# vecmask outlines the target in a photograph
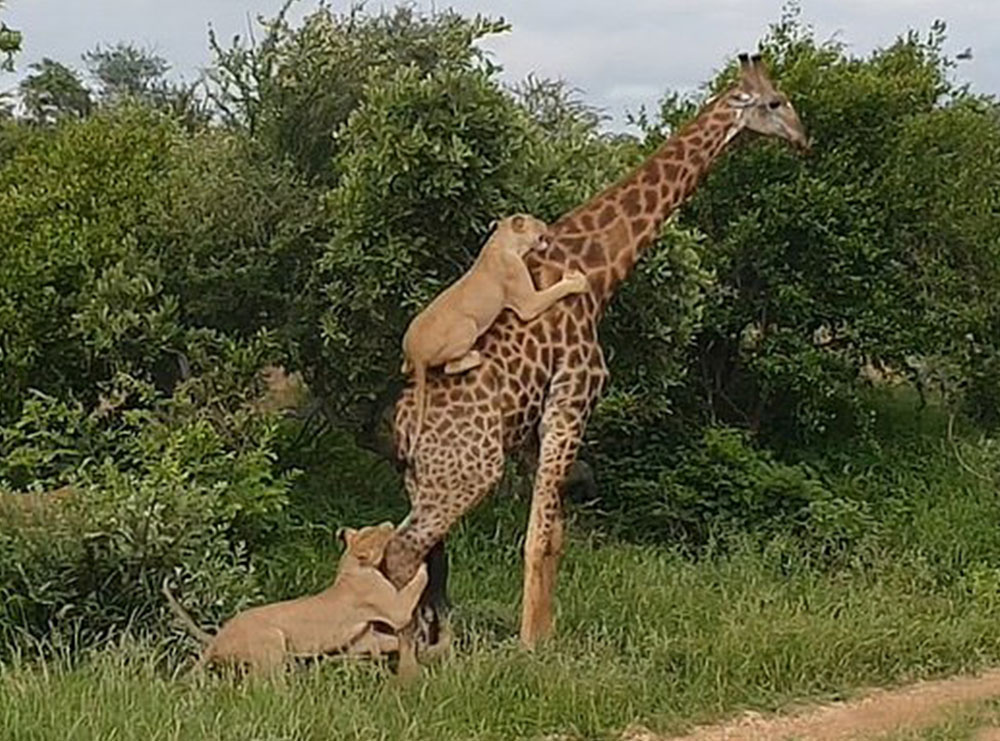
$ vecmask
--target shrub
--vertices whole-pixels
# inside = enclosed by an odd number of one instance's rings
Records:
[[[253,402],[263,392],[255,372],[274,349],[264,337],[246,347],[222,341],[195,359],[195,374],[166,399],[149,384],[124,375],[102,389],[100,404],[91,411],[78,401],[33,394],[16,423],[0,430],[0,489],[33,488],[42,506],[33,511],[25,507],[31,496],[12,492],[2,496],[0,539],[0,628],[9,649],[54,632],[85,644],[129,628],[147,630],[161,615],[160,583],[169,573],[185,584],[188,600],[228,612],[256,592],[248,556],[268,540],[285,505],[290,478],[274,471],[278,429],[276,416]],[[69,486],[70,496],[54,498],[42,490]]]
[[[935,25],[926,39],[911,33],[866,58],[850,57],[839,44],[817,45],[810,31],[799,23],[793,11],[774,27],[762,46],[780,85],[794,102],[815,143],[812,155],[803,159],[776,142],[740,146],[715,168],[682,215],[681,224],[705,233],[702,265],[717,277],[717,288],[710,292],[690,367],[708,417],[747,427],[772,443],[823,436],[834,430],[864,430],[871,418],[854,383],[860,367],[871,357],[906,372],[906,358],[935,354],[954,364],[965,354],[968,333],[981,342],[989,335],[988,317],[997,302],[996,210],[998,206],[996,143],[1000,138],[996,107],[950,82],[951,63],[942,53],[944,26]],[[686,113],[685,101],[668,97],[651,137]],[[715,91],[728,79],[725,72],[709,85]]]
[[[175,132],[170,123],[144,110],[129,108],[80,123],[65,123],[54,135],[38,134],[22,144],[0,171],[0,345],[2,352],[2,382],[0,386],[0,419],[14,413],[28,385],[50,394],[64,389],[82,393],[100,379],[108,379],[114,361],[134,356],[134,338],[145,327],[158,333],[149,344],[168,345],[174,307],[157,292],[161,272],[154,257],[142,253],[153,194],[162,177],[167,154]],[[88,312],[84,305],[94,303],[98,291],[107,303]],[[100,351],[111,347],[116,359],[101,357]],[[153,348],[143,348],[143,355],[157,357]],[[107,326],[98,332],[93,319]]]
[[[603,449],[598,457],[599,507],[610,517],[611,527],[625,537],[657,542],[678,542],[698,550],[716,537],[737,531],[774,532],[803,535],[808,525],[823,529],[821,521],[809,522],[813,514],[828,513],[833,519],[837,505],[821,479],[806,465],[778,462],[769,451],[753,447],[745,431],[721,427],[706,427],[699,436],[687,442],[677,431],[646,438],[629,454],[606,457]]]

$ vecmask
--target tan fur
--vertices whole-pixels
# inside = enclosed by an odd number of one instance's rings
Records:
[[[386,545],[396,530],[391,522],[358,530],[345,529],[342,536],[346,546],[334,583],[319,594],[249,609],[234,616],[213,636],[200,629],[177,602],[164,584],[163,589],[171,608],[191,633],[206,645],[196,667],[216,663],[245,666],[256,672],[274,672],[284,667],[289,657],[318,656],[338,651],[378,653],[385,650],[394,650],[400,645],[394,636],[381,637],[372,631],[372,621],[380,621],[398,631],[409,623],[427,581],[426,567],[421,567],[410,581],[398,591],[378,569]]]
[[[482,363],[479,353],[472,349],[476,341],[490,327],[505,308],[511,309],[524,321],[530,321],[564,296],[586,292],[588,284],[582,273],[570,271],[556,284],[545,290],[537,291],[523,258],[530,252],[547,248],[549,228],[543,221],[525,214],[517,214],[501,220],[469,270],[434,299],[410,324],[403,338],[404,373],[412,371],[415,382],[415,402],[417,410],[412,450],[416,450],[425,412],[426,378],[428,368],[444,365],[446,374],[462,373]]]

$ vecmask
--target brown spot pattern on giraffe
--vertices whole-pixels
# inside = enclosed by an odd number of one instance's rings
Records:
[[[640,202],[640,195],[637,188],[632,188],[624,193],[620,200],[623,212],[628,216],[633,216],[639,213],[641,209]]]
[[[603,228],[609,225],[616,217],[617,213],[613,205],[607,203],[598,215],[598,220],[597,224],[599,228]]]
[[[654,185],[661,181],[662,175],[660,164],[657,160],[654,159],[643,168],[642,182]]]
[[[561,235],[570,235],[579,233],[581,230],[578,223],[574,217],[568,217],[564,220],[558,222],[559,230]]]
[[[602,246],[596,238],[592,238],[587,241],[586,247],[582,252],[580,256],[581,261],[585,269],[589,268],[598,267],[606,262],[606,257]]]

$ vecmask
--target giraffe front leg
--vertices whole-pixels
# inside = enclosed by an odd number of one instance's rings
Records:
[[[578,448],[583,427],[582,414],[574,410],[556,408],[546,409],[543,419],[539,460],[535,478],[530,515],[525,544],[525,565],[520,636],[522,645],[530,649],[552,634],[554,626],[554,601],[557,571],[563,547],[562,489],[567,473],[572,465]]]

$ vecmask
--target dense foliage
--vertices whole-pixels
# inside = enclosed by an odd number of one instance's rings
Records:
[[[849,57],[838,43],[818,47],[791,14],[775,27],[764,48],[817,143],[813,155],[802,160],[776,144],[741,148],[702,187],[681,221],[707,235],[705,253],[719,280],[706,305],[705,330],[696,340],[693,365],[699,369],[700,395],[714,416],[766,434],[772,442],[825,433],[834,427],[864,428],[866,416],[855,379],[866,361],[877,361],[907,373],[924,364],[942,372],[957,365],[950,383],[958,387],[969,381],[970,343],[996,343],[995,312],[1000,265],[1000,184],[1000,129],[994,102],[973,96],[951,80],[951,62],[942,55],[943,26],[935,26],[926,39],[911,33],[865,60]]]
[[[0,630],[18,639],[63,633],[87,640],[157,619],[159,582],[173,573],[196,609],[224,611],[266,585],[275,543],[315,531],[324,539],[343,512],[370,514],[398,498],[398,479],[354,442],[370,445],[380,415],[400,387],[399,341],[408,318],[467,266],[495,216],[521,209],[552,219],[620,176],[693,111],[693,101],[667,95],[657,115],[640,117],[642,137],[607,134],[600,118],[561,83],[532,79],[508,89],[476,42],[507,27],[494,20],[400,9],[373,15],[320,9],[294,27],[283,13],[267,22],[257,42],[211,40],[217,58],[204,87],[170,85],[165,60],[123,43],[85,55],[99,85],[92,90],[68,67],[43,59],[21,83],[23,115],[0,125]],[[602,326],[614,380],[589,430],[587,458],[597,466],[596,524],[627,538],[703,545],[727,530],[783,530],[835,556],[870,531],[877,512],[869,491],[831,484],[832,459],[815,460],[812,451],[858,432],[878,448],[878,405],[858,374],[874,366],[943,389],[948,408],[986,425],[1000,420],[1000,123],[996,105],[956,84],[939,26],[858,59],[837,44],[818,44],[792,12],[771,30],[763,49],[816,141],[807,159],[774,142],[743,143],[724,159],[623,289]],[[311,390],[304,409],[290,417],[268,399],[276,363],[303,373]],[[705,87],[714,91],[729,81],[730,69]]]

